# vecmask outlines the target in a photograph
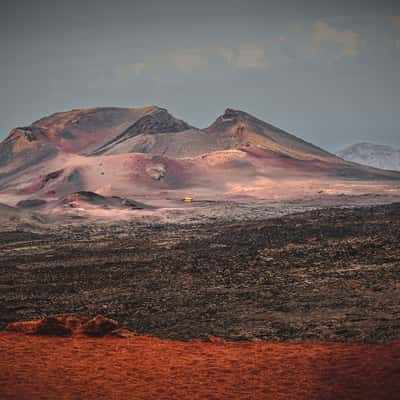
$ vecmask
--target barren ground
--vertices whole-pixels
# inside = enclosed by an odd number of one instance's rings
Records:
[[[35,232],[12,231],[0,233],[0,328],[9,322],[32,319],[59,313],[91,315],[101,314],[114,318],[140,333],[165,338],[185,340],[213,335],[230,340],[253,340],[280,341],[309,340],[370,343],[400,339],[400,247],[400,203],[389,205],[343,209],[335,208],[316,210],[268,219],[244,221],[230,221],[226,218],[208,217],[201,224],[201,214],[194,215],[195,222],[175,223],[157,223],[147,219],[107,224],[67,225]]]
[[[399,370],[400,348],[399,342],[380,345],[351,345],[327,343],[287,343],[243,342],[229,343],[179,342],[142,337],[127,339],[101,338],[95,339],[25,336],[20,334],[2,333],[0,337],[0,398],[6,400],[52,400],[56,399],[73,400],[77,399],[94,400],[126,399],[139,400],[200,400],[223,400],[227,399],[254,400],[268,399],[277,400],[397,400],[400,392]]]

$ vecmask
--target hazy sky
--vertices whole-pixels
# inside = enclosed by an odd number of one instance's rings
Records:
[[[205,127],[228,107],[239,108],[331,151],[336,151],[349,144],[360,141],[369,141],[400,146],[399,114],[400,110],[400,1],[334,1],[326,2],[241,0],[185,1],[171,0],[105,0],[92,1],[78,0],[1,0],[0,25],[0,76],[1,88],[0,121],[0,138],[4,138],[12,127],[26,125],[47,114],[76,108],[100,106],[142,106],[154,104],[166,107],[173,114],[198,127]]]

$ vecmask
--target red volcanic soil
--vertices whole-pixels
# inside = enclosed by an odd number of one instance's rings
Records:
[[[198,341],[182,342],[137,336],[124,339],[110,337],[90,338],[80,336],[56,337],[29,335],[13,332],[2,332],[0,336],[0,400],[71,399],[140,399],[175,400],[216,399],[325,400],[365,400],[398,399],[400,392],[400,342],[375,345],[358,345],[304,342],[296,343],[240,342],[230,343],[211,338],[208,342]]]

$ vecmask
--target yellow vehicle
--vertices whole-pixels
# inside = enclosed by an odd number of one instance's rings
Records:
[[[184,197],[183,200],[183,202],[187,203],[191,203],[193,202],[193,198],[191,197]]]

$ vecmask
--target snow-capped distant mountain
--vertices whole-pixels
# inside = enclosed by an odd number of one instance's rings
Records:
[[[369,143],[359,143],[352,145],[337,153],[338,156],[348,161],[354,162],[382,169],[400,171],[400,149],[396,149],[392,147],[384,145],[380,145]]]

